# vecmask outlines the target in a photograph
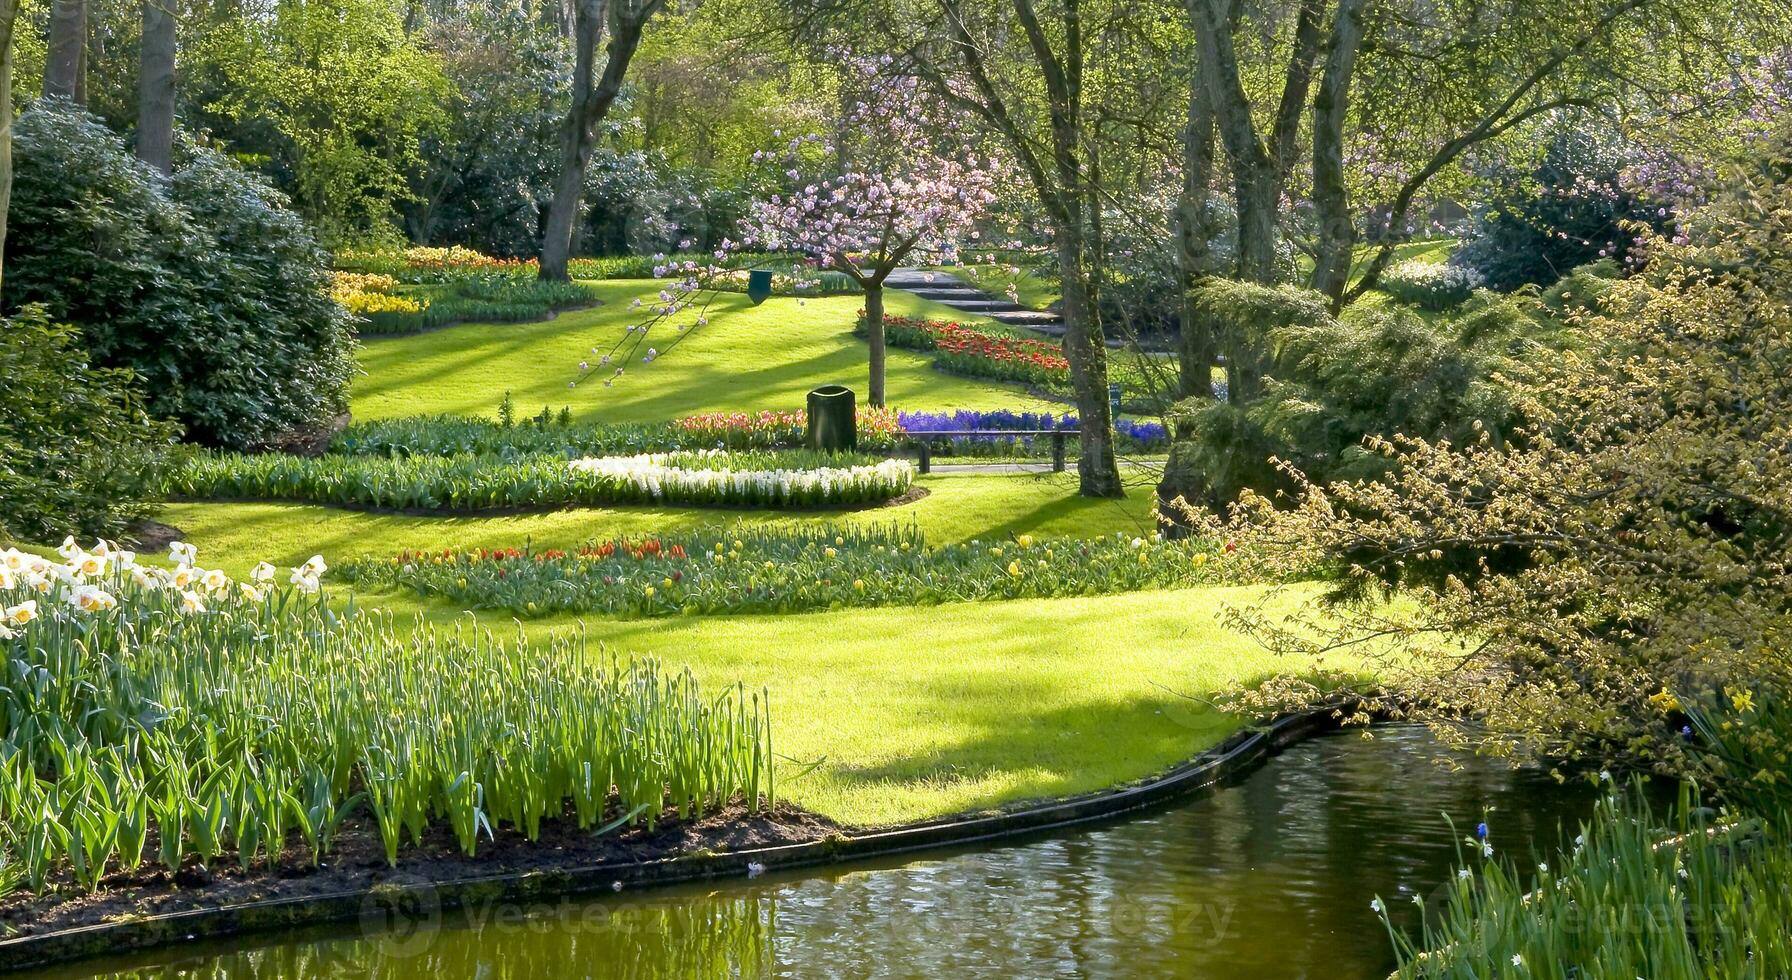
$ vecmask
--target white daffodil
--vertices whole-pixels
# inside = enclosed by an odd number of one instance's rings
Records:
[[[321,555],[313,555],[300,566],[305,573],[313,578],[320,577],[327,571],[328,567]]]
[[[214,569],[205,572],[201,577],[201,584],[209,592],[215,592],[225,588],[231,583],[229,578],[222,570]]]
[[[95,545],[89,552],[103,558],[111,557],[113,550],[112,544],[104,539],[96,539]]]
[[[276,567],[266,561],[260,561],[250,570],[250,577],[253,582],[264,584],[272,582],[276,574]]]
[[[35,575],[43,575],[48,573],[52,565],[47,559],[36,555],[27,555],[24,568],[28,572]]]
[[[47,573],[30,573],[26,581],[28,588],[41,595],[47,595],[53,591],[57,580]]]
[[[241,582],[239,585],[239,590],[243,599],[252,603],[262,601],[265,595],[263,591],[255,585],[248,582]]]
[[[117,598],[95,586],[83,586],[74,593],[72,601],[75,606],[85,612],[101,612],[116,608],[118,604]]]
[[[169,549],[169,559],[179,565],[194,565],[197,560],[197,547],[191,544],[183,541],[170,542]]]
[[[8,548],[0,554],[0,566],[12,572],[20,572],[26,568],[30,556],[14,548]]]
[[[76,554],[80,553],[82,550],[72,535],[68,535],[57,549],[57,553],[66,559],[71,559]]]
[[[179,589],[186,589],[200,577],[200,571],[189,565],[182,564],[172,572],[169,581],[172,586]]]
[[[19,635],[17,632],[0,623],[0,641],[9,640],[14,638]]]
[[[140,588],[147,589],[155,587],[160,583],[150,573],[141,567],[133,565],[128,568],[133,583]]]
[[[0,565],[0,590],[8,590],[14,588],[17,583],[17,577],[13,571]]]
[[[78,556],[70,562],[80,574],[86,576],[99,576],[105,572],[107,565],[107,557],[97,553],[85,553]]]
[[[6,608],[0,616],[0,621],[13,625],[26,625],[37,617],[37,602],[33,600],[26,600],[25,602]]]
[[[136,567],[136,560],[137,556],[135,552],[127,550],[117,550],[113,556],[113,560],[117,568],[124,569],[132,569]]]
[[[181,592],[181,603],[180,608],[183,613],[200,613],[205,611],[205,606],[202,598],[198,593],[189,590]]]
[[[303,566],[293,569],[288,582],[303,593],[312,594],[319,591],[319,582],[316,576],[307,574],[305,568]]]

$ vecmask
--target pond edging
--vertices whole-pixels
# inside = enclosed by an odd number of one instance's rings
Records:
[[[1247,773],[1297,741],[1339,727],[1334,709],[1283,716],[1256,730],[1247,729],[1161,775],[1131,785],[1007,811],[945,819],[805,842],[728,852],[698,852],[639,862],[615,862],[580,868],[512,873],[439,882],[391,880],[363,889],[227,905],[82,926],[0,941],[0,971],[31,969],[112,953],[138,951],[181,942],[375,917],[429,914],[485,903],[527,903],[608,892],[625,887],[654,886],[757,874],[752,867],[767,871],[804,868],[1008,838],[1111,819],[1171,800],[1211,792]]]

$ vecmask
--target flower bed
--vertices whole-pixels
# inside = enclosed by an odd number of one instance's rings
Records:
[[[120,871],[139,882],[146,862],[173,872],[222,860],[269,867],[285,853],[307,854],[314,864],[346,827],[377,835],[388,861],[434,826],[446,827],[468,855],[497,827],[512,827],[534,841],[547,821],[562,821],[589,832],[630,822],[651,825],[671,806],[682,816],[708,814],[741,797],[754,808],[772,792],[767,714],[760,698],[702,693],[688,672],[664,676],[652,661],[607,664],[574,635],[536,646],[507,646],[478,631],[423,631],[333,607],[318,590],[321,558],[279,575],[264,562],[243,581],[198,565],[198,553],[179,542],[171,548],[172,567],[149,567],[105,541],[85,550],[70,540],[60,563],[11,549],[0,553],[0,649],[18,682],[0,686],[0,736],[10,748],[0,768],[0,886],[95,890]]]
[[[1012,430],[1078,430],[1079,422],[1077,415],[1027,412],[959,410],[955,412],[898,412],[900,429],[910,437],[926,438],[930,432],[974,431],[997,433]],[[934,450],[969,455],[1024,455],[1047,449],[1039,436],[988,436],[938,436],[928,440]],[[1163,423],[1116,418],[1114,424],[1118,450],[1125,452],[1153,452],[1167,450],[1168,432]]]
[[[805,410],[698,414],[678,419],[671,426],[683,444],[735,449],[802,446],[806,438],[807,420]],[[888,409],[867,406],[858,408],[856,414],[859,447],[863,449],[887,449],[895,446],[901,427],[897,413]]]
[[[511,458],[471,454],[408,457],[328,455],[310,458],[276,454],[234,454],[199,451],[190,455],[168,478],[168,495],[196,499],[290,500],[333,505],[430,512],[461,512],[500,509],[636,503],[679,503],[716,506],[825,506],[881,502],[906,494],[913,482],[913,468],[904,460],[877,460],[863,455],[798,452],[727,453],[712,451],[588,458],[569,463],[565,456],[540,454]]]
[[[893,347],[936,352],[935,366],[950,373],[1047,386],[1065,385],[1069,380],[1069,366],[1060,344],[985,328],[970,327],[954,322],[886,315],[884,321],[886,343]],[[857,331],[862,337],[866,331],[864,312],[860,311]]]
[[[377,587],[405,586],[424,596],[441,596],[468,608],[505,609],[527,617],[572,612],[652,617],[681,614],[779,613],[850,606],[909,605],[967,601],[1107,594],[1220,580],[1236,562],[1228,548],[1208,542],[1115,538],[1039,541],[1024,535],[1011,540],[928,548],[918,530],[898,528],[794,528],[717,530],[675,537],[594,542],[571,551],[509,549],[497,551],[406,553],[386,559],[359,559],[342,569],[349,582]]]
[[[645,454],[627,457],[596,457],[572,461],[568,466],[576,474],[590,478],[612,499],[622,502],[680,502],[727,505],[808,506],[882,502],[905,494],[913,484],[914,468],[907,460],[889,459],[867,465],[802,468],[744,468],[733,464],[737,457],[718,451],[687,453]]]

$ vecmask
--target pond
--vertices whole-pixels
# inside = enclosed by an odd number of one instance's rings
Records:
[[[1392,968],[1389,939],[1369,903],[1379,893],[1408,926],[1452,873],[1460,842],[1486,814],[1496,847],[1526,859],[1591,810],[1591,787],[1558,785],[1544,773],[1464,757],[1454,772],[1435,766],[1436,744],[1417,728],[1385,728],[1366,740],[1358,733],[1323,736],[1295,746],[1227,789],[1134,818],[1021,840],[1002,846],[582,899],[543,907],[468,910],[398,934],[354,923],[298,934],[174,948],[44,973],[43,977],[412,977],[575,978],[760,976],[1045,977],[1382,978]]]

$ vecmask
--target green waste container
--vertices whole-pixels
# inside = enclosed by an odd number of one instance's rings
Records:
[[[841,385],[826,385],[811,391],[807,397],[807,438],[810,449],[842,451],[856,449],[857,436],[856,425],[856,400],[853,390]]]

